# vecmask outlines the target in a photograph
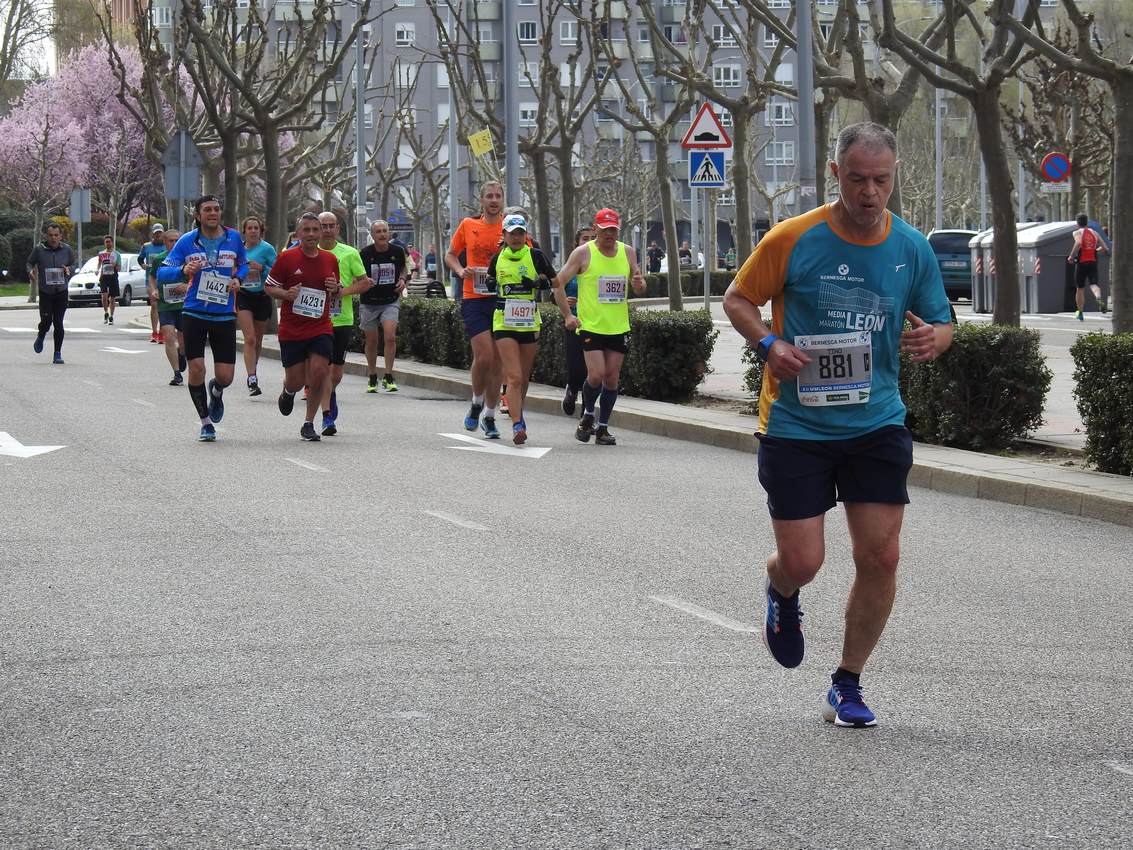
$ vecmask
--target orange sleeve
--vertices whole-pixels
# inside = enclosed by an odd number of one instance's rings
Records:
[[[451,252],[458,255],[466,249],[465,226],[465,222],[463,219],[452,236],[450,247]]]

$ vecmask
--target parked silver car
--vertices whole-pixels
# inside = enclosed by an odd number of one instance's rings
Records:
[[[80,269],[70,279],[68,287],[68,304],[100,303],[100,292],[98,284],[98,258],[96,253],[86,261]],[[119,294],[118,304],[124,307],[129,306],[134,298],[144,299],[146,295],[145,272],[140,265],[135,253],[121,253],[121,270],[119,274]]]

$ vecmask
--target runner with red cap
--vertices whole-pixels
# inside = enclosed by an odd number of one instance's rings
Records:
[[[638,295],[644,293],[646,284],[639,267],[635,249],[618,240],[621,219],[616,211],[605,208],[598,211],[594,219],[595,239],[575,248],[553,282],[555,299],[563,316],[566,331],[579,334],[587,370],[587,377],[582,393],[584,411],[574,435],[581,442],[588,442],[593,434],[597,445],[616,445],[616,440],[607,427],[617,398],[621,366],[628,352],[629,316],[627,296],[629,283]],[[577,316],[572,316],[565,292],[565,283],[577,276],[578,282]],[[595,403],[599,405],[596,418]]]

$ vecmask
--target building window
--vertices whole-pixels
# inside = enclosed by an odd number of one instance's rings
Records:
[[[768,105],[765,113],[767,126],[793,126],[795,122],[792,108],[790,103],[783,101],[778,101],[772,100]]]
[[[792,63],[780,63],[775,70],[775,82],[789,86],[794,86],[794,67]]]
[[[535,127],[538,114],[538,104],[534,102],[523,102],[519,104],[519,125],[522,127]]]
[[[166,6],[151,6],[151,18],[155,27],[160,28],[169,28],[171,25],[172,11],[170,7]]]
[[[786,9],[791,7],[791,0],[768,0],[768,8],[777,9]]]
[[[688,43],[682,29],[679,25],[665,25],[663,28],[663,35],[671,44],[682,45]]]
[[[645,26],[639,26],[637,32],[638,37],[637,39],[639,43],[651,43],[651,37],[649,28]]]
[[[518,39],[521,44],[535,44],[538,39],[538,30],[537,23],[533,21],[523,21],[518,23]]]
[[[789,166],[795,164],[795,141],[773,141],[766,146],[764,153],[765,164],[770,165],[780,165]]]
[[[519,84],[534,88],[538,87],[539,79],[539,62],[524,62],[520,64],[519,71]]]
[[[416,0],[396,0],[395,5],[400,6],[408,7],[412,7],[416,5]]]
[[[716,87],[721,88],[728,88],[739,87],[741,83],[741,69],[739,65],[721,65],[713,67],[713,82]]]
[[[737,43],[732,32],[724,25],[715,23],[712,27],[712,39],[719,47],[736,47]]]
[[[601,107],[595,111],[596,121],[600,123],[604,123],[614,121],[609,113],[618,113],[618,102],[615,100],[605,100],[601,102]]]
[[[496,37],[491,26],[485,25],[480,25],[477,29],[477,38],[480,43],[496,43]]]
[[[450,87],[449,75],[447,66],[442,63],[437,63],[437,74],[436,87],[442,89],[446,89]]]
[[[721,110],[719,114],[720,124],[727,129],[733,126],[733,119],[729,110]]]
[[[652,102],[648,99],[640,99],[636,102],[644,120],[651,121],[653,116],[652,113]]]
[[[823,22],[819,24],[819,28],[822,41],[829,44],[831,36],[833,32],[833,23],[829,22]]]
[[[366,129],[372,129],[374,125],[374,112],[373,107],[369,104],[365,104],[364,109],[364,125]]]
[[[566,46],[572,46],[577,44],[578,38],[578,22],[575,20],[564,20],[560,22],[560,44]]]
[[[395,45],[398,47],[412,47],[415,42],[415,24],[411,23],[398,23],[395,28]]]
[[[779,36],[769,28],[765,27],[764,29],[763,46],[770,49],[776,47],[779,43]]]
[[[414,64],[405,64],[397,63],[396,68],[395,82],[398,88],[405,89],[410,89],[415,85],[419,66]]]
[[[436,105],[437,125],[438,127],[442,127],[446,125],[450,115],[450,104],[446,103],[439,103]]]
[[[735,206],[735,195],[731,192],[722,192],[717,196],[716,203],[717,206]]]

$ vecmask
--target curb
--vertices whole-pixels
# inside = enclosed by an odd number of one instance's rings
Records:
[[[1105,473],[1063,469],[1054,465],[1005,458],[916,442],[908,484],[933,491],[1046,510],[1133,527],[1133,478]],[[754,454],[757,450],[752,417],[627,397],[618,400],[618,428]],[[397,382],[462,398],[471,393],[467,372],[410,361],[404,361],[393,371]],[[561,388],[532,383],[529,388],[526,407],[536,412],[561,416]],[[366,376],[368,367],[351,351],[343,368],[346,374]],[[263,346],[263,356],[279,360],[279,347],[268,342]],[[237,341],[238,350],[244,349],[242,341]]]

